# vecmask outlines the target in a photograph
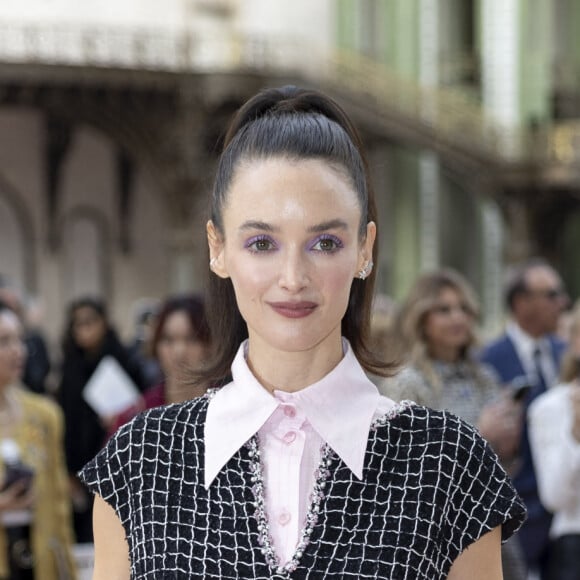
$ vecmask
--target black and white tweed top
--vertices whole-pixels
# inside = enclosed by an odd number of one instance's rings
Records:
[[[255,438],[233,456],[206,491],[203,484],[204,454],[203,428],[209,397],[204,397],[186,403],[150,410],[120,429],[102,452],[81,471],[81,480],[115,509],[125,529],[129,545],[132,578],[157,580],[191,578],[251,579],[290,578],[374,578],[404,580],[445,579],[454,560],[468,546],[497,525],[503,525],[503,539],[510,536],[525,519],[525,509],[492,451],[474,429],[453,415],[412,404],[398,406],[395,411],[375,423],[369,435],[362,481],[330,450],[325,451],[300,545],[288,569],[277,567],[267,541],[267,527],[259,485],[260,465]]]

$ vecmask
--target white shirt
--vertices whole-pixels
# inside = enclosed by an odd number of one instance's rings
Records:
[[[557,382],[558,374],[555,364],[550,343],[547,338],[535,338],[526,333],[514,320],[508,323],[506,331],[513,343],[516,351],[526,374],[529,378],[535,380],[537,376],[536,365],[534,358],[534,352],[538,349],[540,352],[540,362],[543,375],[548,387],[552,386]]]
[[[569,398],[572,389],[579,389],[578,385],[570,384],[554,387],[534,400],[528,409],[528,419],[530,443],[537,479],[540,499],[547,509],[553,512],[554,516],[550,533],[553,538],[566,534],[580,533],[580,443],[574,439],[571,432],[573,417],[571,405]]]
[[[360,480],[363,475],[363,464],[370,428],[373,420],[393,409],[396,405],[391,399],[381,396],[374,384],[368,379],[353,353],[347,340],[343,340],[344,357],[333,370],[319,381],[295,393],[276,391],[271,395],[254,377],[245,360],[245,343],[240,348],[232,365],[232,382],[220,389],[209,402],[205,427],[205,488],[209,486],[230,458],[254,435],[258,432],[264,476],[266,509],[275,550],[282,563],[288,562],[292,557],[303,526],[321,457],[321,446],[326,442]]]

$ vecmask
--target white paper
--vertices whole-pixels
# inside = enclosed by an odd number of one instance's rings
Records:
[[[133,405],[139,400],[140,393],[131,379],[115,358],[106,355],[99,364],[83,390],[83,398],[100,417],[111,417]]]

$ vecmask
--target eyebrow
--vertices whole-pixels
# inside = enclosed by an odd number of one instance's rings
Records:
[[[348,225],[343,219],[335,219],[310,226],[307,231],[313,233],[317,233],[333,229],[339,229],[344,230],[348,229]],[[251,230],[258,230],[270,232],[275,232],[278,228],[266,222],[255,220],[250,220],[243,223],[240,227],[240,231]]]

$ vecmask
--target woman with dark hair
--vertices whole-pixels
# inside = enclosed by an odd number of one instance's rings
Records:
[[[379,393],[364,371],[385,376],[394,372],[395,362],[378,360],[367,345],[374,279],[376,212],[359,138],[347,116],[335,102],[319,92],[288,87],[263,91],[245,103],[231,124],[219,163],[207,229],[210,257],[209,319],[217,355],[198,375],[200,381],[224,385],[193,401],[146,412],[119,430],[106,447],[80,474],[95,494],[96,579],[182,577],[225,578],[442,578],[501,579],[499,548],[501,531],[508,537],[523,519],[523,509],[506,475],[483,440],[471,427],[447,414],[406,403],[399,406]]]
[[[92,522],[90,497],[76,476],[79,469],[102,448],[106,440],[109,426],[92,408],[83,397],[83,390],[96,369],[106,356],[112,356],[127,373],[138,388],[142,388],[142,378],[140,368],[130,360],[127,350],[121,343],[116,332],[109,321],[104,303],[96,298],[84,297],[73,301],[68,308],[66,328],[63,340],[63,357],[58,399],[63,410],[65,421],[65,455],[70,478],[74,510],[75,531],[79,542],[92,542]]]
[[[164,378],[162,382],[146,391],[138,403],[121,413],[113,423],[111,434],[134,417],[141,411],[166,404],[179,403],[204,394],[206,388],[202,385],[192,384],[187,379],[189,373],[196,370],[203,365],[209,356],[211,343],[209,329],[206,318],[204,302],[200,297],[183,295],[168,298],[161,306],[157,314],[150,346],[151,356],[159,362]]]

